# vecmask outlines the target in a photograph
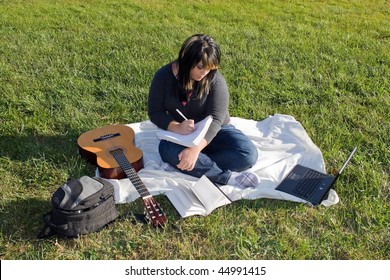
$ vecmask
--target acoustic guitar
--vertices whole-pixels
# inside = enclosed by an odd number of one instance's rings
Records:
[[[101,176],[110,179],[117,179],[128,178],[141,196],[144,206],[147,219],[155,226],[162,226],[166,223],[167,219],[162,209],[153,196],[149,192],[139,177],[137,173],[143,166],[142,161],[143,156],[142,151],[133,145],[135,134],[131,127],[123,125],[110,125],[88,131],[79,136],[77,141],[79,148],[80,155],[93,164],[97,166]]]

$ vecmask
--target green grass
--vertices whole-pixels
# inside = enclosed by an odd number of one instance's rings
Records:
[[[390,259],[389,209],[389,123],[390,7],[386,1],[296,1],[117,1],[43,1],[13,1],[2,0],[0,8],[0,259],[360,259]],[[180,218],[164,196],[158,198],[170,220],[169,226],[160,231],[134,221],[133,213],[142,212],[141,201],[117,206],[122,218],[99,232],[73,239],[53,238],[39,241],[36,236],[43,225],[42,215],[50,210],[50,197],[57,187],[68,179],[93,174],[94,169],[79,156],[76,141],[81,133],[106,124],[139,122],[147,119],[146,107],[149,84],[156,69],[174,59],[183,40],[195,33],[211,34],[222,47],[222,71],[228,83],[231,96],[230,108],[232,116],[260,120],[276,113],[293,115],[304,126],[312,140],[322,150],[328,173],[339,167],[355,144],[359,150],[336,187],[342,202],[332,207],[311,208],[297,203],[267,199],[243,200],[217,210],[207,217]]]

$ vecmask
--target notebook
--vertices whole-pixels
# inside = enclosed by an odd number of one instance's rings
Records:
[[[307,167],[297,164],[275,189],[292,195],[302,199],[308,202],[313,205],[317,205],[321,203],[327,195],[329,191],[334,185],[336,181],[341,174],[352,157],[356,151],[357,147],[355,147],[348,157],[341,168],[335,176],[327,174],[325,174]]]
[[[161,130],[156,134],[158,138],[182,145],[188,147],[190,147],[197,146],[205,136],[211,123],[212,123],[213,117],[210,115],[203,119],[203,120],[196,123],[195,124],[195,129],[192,133],[185,135],[180,134],[165,130]]]

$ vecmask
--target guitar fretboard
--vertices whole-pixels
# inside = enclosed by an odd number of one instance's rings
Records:
[[[144,198],[151,195],[141,180],[133,167],[124,154],[122,149],[117,149],[110,152],[113,156],[132,183],[140,195],[140,196]]]

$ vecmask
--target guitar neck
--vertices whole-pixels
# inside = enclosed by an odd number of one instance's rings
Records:
[[[139,177],[137,173],[131,163],[130,163],[121,149],[117,149],[112,151],[111,152],[111,153],[122,169],[126,175],[130,180],[142,198],[145,198],[151,196],[151,195]]]

